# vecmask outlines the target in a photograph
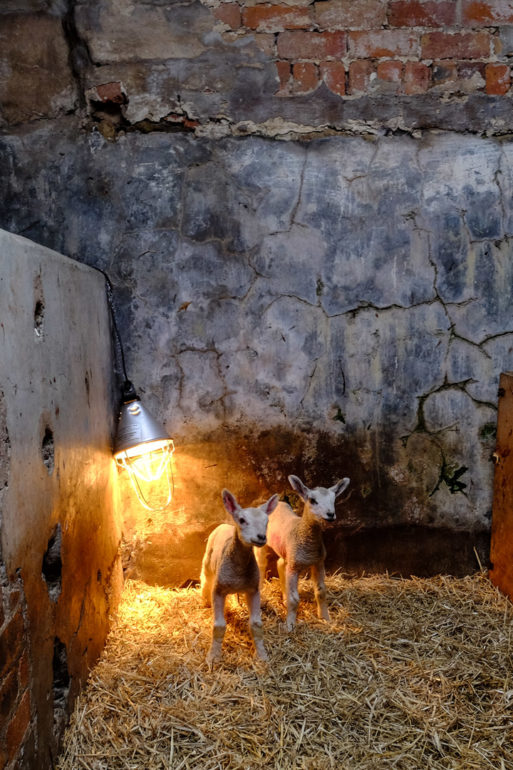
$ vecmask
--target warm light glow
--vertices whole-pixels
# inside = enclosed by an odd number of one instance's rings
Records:
[[[118,463],[126,467],[127,462],[142,481],[157,481],[165,470],[165,464],[168,462],[170,454],[174,451],[174,446],[172,440],[168,439],[151,441],[128,448],[115,454],[115,458]]]
[[[122,467],[129,473],[132,484],[139,500],[143,506],[149,510],[162,510],[168,506],[172,498],[174,484],[171,463],[174,446],[172,439],[166,439],[143,443],[116,453],[115,458],[118,465]]]

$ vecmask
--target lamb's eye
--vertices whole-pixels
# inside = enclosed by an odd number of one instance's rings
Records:
[[[312,504],[316,504],[317,501],[316,500],[314,497],[310,497],[309,500],[310,503]]]
[[[247,523],[245,519],[242,517],[240,517],[239,520],[239,522],[241,525],[245,525]]]

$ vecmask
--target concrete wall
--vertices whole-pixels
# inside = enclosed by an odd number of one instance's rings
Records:
[[[30,212],[17,211],[11,222],[24,230],[36,218],[38,235],[57,242],[61,250],[101,263],[117,282],[131,377],[142,390],[147,406],[166,421],[176,440],[178,529],[170,516],[164,531],[151,537],[153,554],[162,538],[161,579],[196,577],[204,528],[220,518],[219,491],[225,483],[245,497],[287,489],[286,475],[293,470],[319,482],[347,474],[353,479],[351,498],[344,514],[345,531],[362,526],[370,530],[411,526],[445,531],[482,534],[489,530],[497,381],[500,370],[511,365],[513,330],[510,308],[512,262],[509,248],[512,145],[506,142],[445,134],[418,139],[341,137],[307,143],[276,143],[261,138],[200,140],[183,135],[129,135],[113,144],[98,136],[78,141],[64,130],[57,138],[44,127],[31,136],[33,154],[23,157],[18,139],[9,140],[13,161],[8,183],[34,189]],[[37,162],[47,153],[73,153],[72,168]],[[195,530],[189,562],[171,563]],[[131,162],[130,183],[115,171]],[[108,186],[108,196],[100,206],[98,190]],[[43,204],[42,189],[53,191]],[[373,560],[373,549],[361,558]]]
[[[128,573],[171,584],[197,577],[206,532],[224,517],[219,492],[225,484],[245,501],[287,489],[287,474],[294,471],[314,485],[350,475],[352,492],[329,539],[330,564],[350,569],[399,569],[404,572],[468,571],[487,558],[492,496],[492,464],[499,371],[512,368],[511,273],[511,77],[513,15],[508,3],[379,0],[217,3],[113,0],[10,0],[2,8],[6,44],[2,50],[4,81],[0,223],[83,262],[106,268],[113,281],[130,374],[149,408],[166,423],[175,440],[176,495],[172,509],[156,516],[141,514],[128,490],[123,490]]]
[[[112,424],[112,377],[109,323],[103,275],[21,237],[0,230],[0,523],[0,767],[41,769],[53,766],[61,733],[78,691],[102,648],[108,629],[108,614],[115,609],[121,585],[120,534],[116,518],[115,472],[110,452]]]

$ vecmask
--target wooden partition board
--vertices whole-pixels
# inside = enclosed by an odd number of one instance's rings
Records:
[[[513,372],[505,372],[500,376],[496,449],[494,455],[495,466],[490,560],[491,566],[489,574],[491,581],[513,600]]]

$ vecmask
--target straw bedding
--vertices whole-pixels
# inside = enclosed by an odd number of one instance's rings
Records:
[[[349,770],[416,769],[509,770],[513,767],[513,605],[489,583],[484,572],[461,579],[446,577],[407,580],[381,576],[348,579],[336,574],[326,580],[332,622],[317,621],[310,582],[300,581],[301,600],[296,631],[288,635],[283,628],[284,612],[276,580],[266,585],[263,596],[263,621],[270,664],[255,663],[247,628],[247,610],[234,596],[227,609],[228,624],[221,663],[210,672],[205,662],[211,623],[210,611],[201,607],[198,589],[166,589],[129,581],[104,653],[77,702],[58,763],[59,770],[144,770],[231,769]]]

